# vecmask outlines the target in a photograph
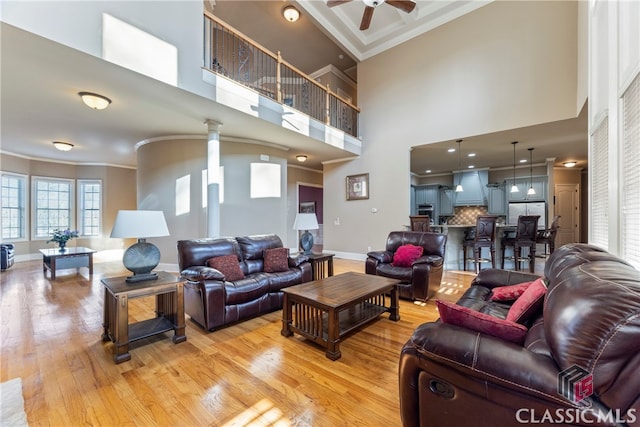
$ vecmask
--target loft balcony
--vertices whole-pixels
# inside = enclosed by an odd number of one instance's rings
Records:
[[[355,138],[358,138],[358,121],[360,109],[347,99],[332,91],[330,87],[322,85],[283,59],[279,53],[273,53],[239,32],[210,13],[204,11],[204,50],[203,55],[204,69],[218,77],[228,79],[280,104],[285,108],[292,109]]]

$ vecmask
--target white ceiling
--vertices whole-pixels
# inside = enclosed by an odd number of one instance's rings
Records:
[[[289,150],[287,156],[293,164],[295,155],[303,152],[310,157],[305,166],[321,170],[322,162],[344,157],[344,152],[238,112],[196,95],[162,83],[8,25],[1,22],[1,151],[29,158],[45,159],[82,164],[109,164],[135,167],[135,144],[146,139],[170,135],[202,135],[206,134],[205,119],[214,118],[223,122],[222,132],[227,137],[273,142]],[[377,6],[369,30],[359,31],[364,4],[359,0],[331,8],[320,0],[297,2],[303,16],[298,23],[291,24],[282,18],[281,9],[290,2],[276,1],[208,1],[204,4],[220,13],[220,17],[249,36],[258,39],[267,49],[283,51],[283,56],[308,74],[330,63],[356,79],[356,63],[486,4],[478,1],[418,1],[414,11],[409,15],[385,4]],[[512,163],[511,140],[521,140],[524,145],[536,144],[536,157],[575,158],[585,164],[587,157],[586,121],[585,117],[560,124],[545,125],[482,137],[460,136],[490,152],[479,165],[506,166]],[[81,91],[90,91],[108,95],[114,102],[105,111],[95,111],[83,106],[77,94]],[[415,149],[411,167],[414,173],[423,174],[436,146]],[[62,140],[76,144],[72,151],[64,153],[53,149],[53,140]],[[446,170],[458,169],[456,160],[452,166],[445,162],[438,162]],[[252,18],[245,10],[253,4],[258,15]]]
[[[315,0],[302,0],[297,2],[301,9],[305,12],[331,36],[354,56],[358,61],[362,61],[483,6],[493,1],[471,0],[443,0],[433,1],[417,0],[415,9],[410,13],[406,13],[396,8],[384,3],[378,5],[375,9],[369,29],[363,31],[359,29],[365,7],[363,1],[357,0],[330,8],[326,6],[325,1]]]

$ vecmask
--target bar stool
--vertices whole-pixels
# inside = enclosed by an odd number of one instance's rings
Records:
[[[474,256],[473,260],[476,273],[480,272],[480,262],[485,261],[480,258],[481,253],[481,249],[485,247],[490,249],[490,255],[493,269],[496,265],[495,258],[495,248],[496,226],[497,216],[485,215],[479,215],[476,219],[475,231],[465,235],[465,239],[463,242],[463,268],[466,272],[467,262],[467,251],[469,247],[473,248]]]
[[[426,232],[430,232],[430,217],[427,215],[419,215],[417,216],[410,216],[410,220],[411,230],[413,231]]]
[[[545,253],[541,256],[544,257],[553,253],[555,249],[555,240],[557,232],[559,225],[560,216],[556,215],[551,223],[550,228],[543,230],[538,231],[537,240],[537,244],[545,244]],[[548,246],[548,251],[546,250]]]
[[[538,230],[537,229],[539,215],[527,216],[520,215],[518,219],[515,237],[510,237],[507,233],[501,241],[502,246],[501,251],[502,260],[500,268],[504,269],[505,253],[506,246],[513,246],[514,256],[515,271],[520,271],[520,262],[527,259],[521,257],[522,248],[529,248],[529,255],[528,259],[529,265],[529,271],[533,274],[535,267],[535,256]]]

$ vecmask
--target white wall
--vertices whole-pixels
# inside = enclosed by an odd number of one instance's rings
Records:
[[[369,246],[382,247],[390,230],[400,229],[409,219],[409,163],[411,146],[471,136],[577,117],[578,56],[578,2],[536,2],[519,1],[492,3],[441,27],[363,62],[358,66],[363,154],[358,160],[325,166],[325,248],[338,253],[363,254]],[[370,199],[365,201],[345,201],[344,190],[345,175],[370,172]],[[335,225],[333,219],[338,217],[341,225]],[[327,188],[336,188],[336,193],[327,192]],[[378,208],[378,213],[371,213],[371,208]]]
[[[207,138],[203,136],[178,136],[157,138],[139,147],[137,154],[137,209],[163,210],[171,236],[151,239],[160,249],[163,263],[173,264],[177,261],[176,240],[207,237],[207,211],[202,205],[202,172],[207,167]],[[221,142],[221,165],[224,169],[224,201],[220,208],[220,235],[225,236],[240,236],[258,234],[277,234],[286,246],[290,235],[296,235],[288,224],[288,216],[286,152],[262,145],[257,140],[253,143],[229,141],[223,138]],[[250,198],[250,163],[265,162],[280,165],[280,197]],[[181,179],[187,179],[189,203],[181,203],[176,184]],[[261,155],[269,155],[269,161],[261,160]]]
[[[102,25],[103,13],[106,13],[168,43],[178,47],[178,86],[195,92],[210,91],[210,86],[202,82],[202,39],[203,5],[202,1],[13,1],[2,0],[2,21],[103,59],[103,30]]]

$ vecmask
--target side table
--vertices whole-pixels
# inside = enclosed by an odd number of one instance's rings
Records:
[[[312,253],[307,255],[311,264],[312,268],[312,280],[319,280],[324,278],[333,276],[334,272],[333,267],[333,259],[335,254],[329,253]]]
[[[63,252],[56,248],[42,249],[38,250],[43,254],[43,271],[46,276],[46,270],[50,270],[51,280],[56,280],[56,270],[75,268],[78,269],[85,266],[89,271],[89,275],[93,275],[93,255],[96,251],[92,249],[84,247],[67,247]]]
[[[127,283],[125,276],[100,280],[105,287],[104,302],[103,341],[113,341],[115,345],[115,352],[114,359],[116,364],[130,360],[129,343],[158,334],[174,330],[173,342],[177,344],[186,340],[185,327],[183,280],[178,277],[165,272],[158,272],[158,279],[149,281],[134,283]],[[156,295],[156,317],[130,324],[128,322],[128,299]]]

